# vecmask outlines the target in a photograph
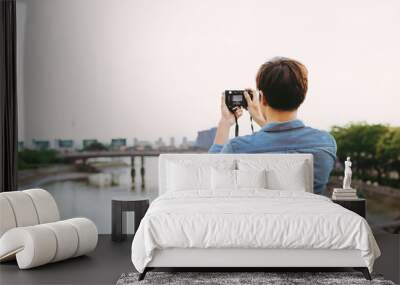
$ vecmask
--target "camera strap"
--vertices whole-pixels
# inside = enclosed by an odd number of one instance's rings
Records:
[[[239,130],[238,119],[235,113],[233,113],[235,118],[235,137],[238,137],[239,135]],[[254,129],[252,116],[250,116],[251,127],[252,133],[253,135],[254,133]]]
[[[236,138],[239,134],[239,128],[238,121],[237,117],[235,113],[233,113],[235,118],[235,125],[236,123],[235,128],[235,136]]]

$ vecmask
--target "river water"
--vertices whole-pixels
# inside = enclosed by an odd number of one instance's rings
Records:
[[[116,197],[127,196],[131,197],[155,199],[158,194],[158,158],[154,157],[145,158],[145,182],[146,186],[143,190],[141,187],[140,168],[140,160],[135,160],[136,178],[134,189],[131,184],[130,163],[130,159],[122,159],[127,166],[112,167],[101,169],[104,174],[112,174],[114,178],[117,177],[121,184],[101,187],[90,184],[87,179],[56,182],[43,185],[42,187],[50,192],[55,199],[58,205],[62,219],[67,219],[77,217],[86,217],[92,220],[96,225],[100,234],[107,234],[111,233],[111,205],[112,197]],[[128,225],[127,229],[129,233],[133,232],[133,214],[128,213],[127,218]]]

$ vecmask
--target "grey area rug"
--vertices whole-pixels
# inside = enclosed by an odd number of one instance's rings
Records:
[[[159,285],[168,284],[174,285],[195,284],[231,285],[240,284],[260,284],[275,285],[280,284],[285,285],[310,284],[345,285],[350,284],[396,285],[392,281],[384,280],[382,276],[372,275],[373,281],[366,280],[360,272],[320,272],[316,273],[310,272],[148,272],[144,280],[138,281],[138,273],[132,273],[122,274],[116,284],[119,285],[137,285],[155,284]]]

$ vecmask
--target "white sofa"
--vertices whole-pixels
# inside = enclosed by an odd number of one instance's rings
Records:
[[[95,249],[97,244],[98,234],[96,226],[91,220],[84,218],[76,218],[60,221],[59,211],[56,203],[50,193],[42,189],[29,189],[31,190],[8,192],[0,193],[0,262],[16,259],[20,269],[26,269],[83,255]]]

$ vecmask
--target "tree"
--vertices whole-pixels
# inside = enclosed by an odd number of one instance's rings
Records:
[[[83,149],[85,151],[104,151],[109,149],[106,146],[99,142],[94,142],[90,144]]]
[[[377,145],[377,153],[379,160],[382,164],[382,165],[386,172],[391,172],[393,171],[397,173],[400,178],[400,128],[398,127],[396,128],[390,128],[380,139]]]
[[[37,150],[25,149],[19,152],[18,153],[18,169],[24,169],[35,168],[48,165],[54,163],[58,163],[59,161],[57,157],[57,151],[52,149],[46,150]]]
[[[353,167],[355,171],[355,175],[362,179],[364,179],[371,176],[371,172],[376,172],[376,178],[380,183],[384,170],[380,161],[377,155],[377,145],[380,140],[389,130],[388,126],[379,124],[369,125],[365,123],[353,123],[344,127],[336,126],[332,128],[331,133],[336,139],[338,149],[337,154],[339,160],[343,162],[346,158],[348,156],[352,157],[353,163]]]

